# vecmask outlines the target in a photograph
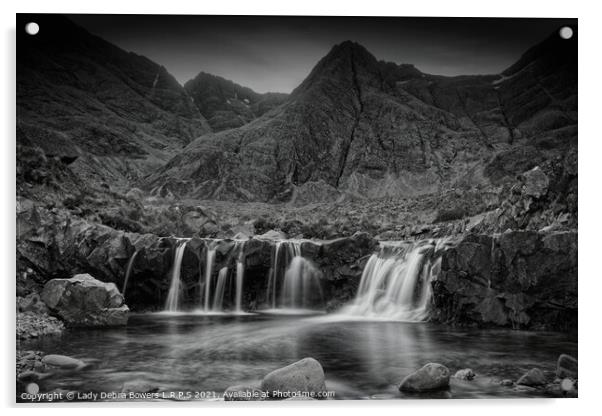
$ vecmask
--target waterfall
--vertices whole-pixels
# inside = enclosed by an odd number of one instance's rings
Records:
[[[243,289],[244,267],[244,261],[238,258],[236,268],[236,278],[235,307],[235,311],[239,313],[242,312],[242,293]]]
[[[276,309],[276,301],[277,281],[279,262],[280,254],[283,243],[282,241],[277,241],[274,246],[272,254],[272,265],[271,267],[266,296],[266,301],[270,303],[272,309]]]
[[[321,273],[310,260],[303,257],[301,251],[302,241],[289,241],[277,241],[272,252],[272,263],[266,295],[266,300],[273,310],[280,308],[291,309],[302,309],[323,306],[323,297],[320,283]]]
[[[181,291],[181,282],[180,277],[181,265],[186,246],[188,241],[186,240],[179,240],[176,247],[172,272],[170,287],[165,307],[165,311],[173,312],[178,311]]]
[[[284,282],[281,295],[281,306],[286,308],[295,309],[305,309],[317,306],[322,306],[323,302],[323,297],[320,284],[321,272],[314,266],[312,262],[299,255],[295,255],[285,273]]]
[[[216,251],[215,247],[210,247],[208,244],[206,251],[206,257],[204,279],[204,285],[205,283],[204,292],[204,306],[203,308],[206,313],[210,310],[211,281],[212,274],[213,268],[213,264],[215,259]]]
[[[228,269],[226,266],[219,270],[217,282],[214,299],[213,306],[213,311],[221,311],[223,307],[223,303],[224,293],[225,286],[228,275]]]
[[[125,295],[128,283],[133,267],[136,257],[140,251],[136,250],[129,260],[127,264],[126,270],[123,287],[122,290],[122,295],[125,299]]]
[[[422,321],[428,317],[429,306],[432,294],[431,281],[439,273],[441,260],[439,252],[445,249],[445,240],[430,240],[398,246],[382,246],[379,252],[372,255],[367,262],[363,272],[356,297],[352,304],[342,310],[342,314],[365,317],[407,321]]]
[[[242,297],[244,285],[245,259],[245,252],[244,252],[246,241],[242,241],[240,242],[236,242],[235,249],[237,249],[236,271],[235,292],[235,313],[242,313]]]

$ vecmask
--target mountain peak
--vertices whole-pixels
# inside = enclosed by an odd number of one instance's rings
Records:
[[[376,63],[376,59],[362,44],[350,40],[346,40],[346,41],[336,44],[324,58],[326,60],[338,57],[350,56],[353,59],[372,60]]]
[[[351,80],[356,83],[360,79],[365,80],[379,77],[379,65],[378,61],[365,47],[358,43],[350,40],[347,40],[332,47],[328,54],[319,61],[308,76],[299,87],[296,88],[291,95],[294,96],[300,92],[309,90],[313,86],[318,85],[326,81],[333,82],[344,80]]]

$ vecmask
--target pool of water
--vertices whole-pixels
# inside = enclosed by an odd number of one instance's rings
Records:
[[[44,390],[60,389],[101,392],[120,392],[124,381],[145,380],[157,385],[163,391],[206,392],[202,397],[219,400],[226,387],[237,384],[259,384],[263,375],[305,357],[313,357],[321,363],[325,372],[327,389],[335,392],[335,399],[472,398],[499,397],[546,397],[542,390],[525,390],[498,385],[501,379],[515,380],[532,367],[541,368],[552,380],[557,358],[562,352],[577,356],[577,337],[558,333],[497,330],[458,329],[426,323],[339,320],[324,316],[262,314],[233,316],[221,315],[205,316],[192,314],[186,315],[144,314],[131,316],[127,327],[101,330],[70,330],[61,336],[23,342],[17,346],[22,350],[36,349],[48,354],[65,354],[93,364],[89,368],[56,374],[44,381]],[[477,373],[477,378],[470,382],[452,380],[450,391],[417,396],[400,393],[397,388],[401,379],[428,362],[437,362],[448,366],[452,372],[469,367]]]

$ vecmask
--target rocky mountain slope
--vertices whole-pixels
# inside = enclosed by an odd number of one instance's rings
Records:
[[[211,129],[184,89],[162,66],[144,57],[123,50],[91,34],[60,15],[36,15],[35,19],[41,27],[40,35],[32,36],[18,30],[17,79],[17,136],[19,168],[18,179],[28,182],[22,175],[37,175],[34,171],[54,172],[57,187],[65,185],[70,181],[83,181],[87,187],[95,187],[102,183],[128,188],[131,183],[161,166],[188,143]],[[22,27],[32,18],[19,14],[17,27]]]
[[[285,101],[287,94],[275,93],[259,94],[249,88],[241,86],[221,77],[202,72],[193,79],[188,81],[184,86],[199,110],[207,119],[214,132],[239,127],[262,115]]]
[[[287,202],[301,205],[313,202],[388,197],[411,197],[436,193],[449,189],[494,189],[541,163],[567,154],[576,147],[576,87],[576,39],[562,40],[555,34],[527,52],[518,62],[499,75],[447,77],[424,74],[410,65],[400,65],[379,61],[362,46],[348,41],[336,46],[316,66],[304,81],[280,107],[237,129],[203,135],[146,180],[146,186],[155,192],[196,198],[243,201]]]

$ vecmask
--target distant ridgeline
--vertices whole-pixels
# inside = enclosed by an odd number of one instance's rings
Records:
[[[411,65],[379,61],[361,45],[347,41],[335,46],[291,94],[260,94],[222,78],[202,72],[183,87],[162,66],[146,58],[118,48],[58,15],[39,16],[45,36],[29,36],[19,31],[17,65],[17,129],[18,183],[48,186],[49,192],[77,190],[82,187],[124,190],[135,184],[158,195],[220,200],[306,203],[335,201],[341,198],[370,198],[425,195],[451,188],[495,187],[538,165],[573,153],[577,143],[577,39],[563,40],[555,34],[531,49],[500,75],[447,77],[424,74]]]

